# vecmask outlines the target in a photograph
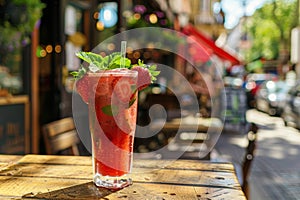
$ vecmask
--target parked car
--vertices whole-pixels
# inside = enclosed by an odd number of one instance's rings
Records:
[[[267,113],[272,116],[280,116],[283,110],[283,105],[284,107],[286,97],[290,87],[286,83],[285,81],[266,81],[262,83],[257,91],[255,98],[256,104],[256,109],[263,112]]]
[[[281,116],[283,118],[285,125],[287,125],[300,129],[300,81],[298,81],[289,91],[287,95],[284,107],[283,112]]]
[[[264,81],[269,80],[278,80],[278,76],[274,74],[266,73],[261,74],[257,73],[250,73],[252,74],[248,74],[245,80],[244,86],[245,88],[246,93],[247,101],[248,108],[255,108],[255,96],[259,87]]]

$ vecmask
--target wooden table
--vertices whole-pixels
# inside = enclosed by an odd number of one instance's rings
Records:
[[[177,130],[184,131],[200,132],[215,131],[222,131],[223,127],[223,124],[221,120],[217,118],[206,118],[190,116],[186,116],[188,117],[176,118],[175,118],[169,121],[159,120],[154,120],[151,124],[150,128],[153,130],[162,129],[163,131],[170,132],[179,131]]]
[[[56,156],[34,155],[18,156],[0,155],[0,199],[90,199],[155,199],[233,199],[237,200],[242,199],[246,199],[241,189],[234,172],[234,166],[230,163],[215,163],[206,161],[178,160],[173,162],[165,160],[134,160],[133,181],[133,185],[117,191],[96,188],[92,182],[92,170],[91,157],[69,156]]]
[[[206,118],[191,116],[187,116],[180,118],[175,118],[169,121],[162,120],[158,119],[151,121],[150,128],[151,132],[160,132],[164,134],[164,137],[168,144],[167,150],[160,152],[162,158],[167,159],[171,158],[180,157],[184,159],[210,159],[210,153],[211,149],[215,144],[219,137],[221,133],[223,128],[223,124],[221,120],[217,118]]]

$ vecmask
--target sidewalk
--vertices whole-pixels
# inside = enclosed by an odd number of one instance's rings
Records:
[[[300,132],[297,130],[289,127],[285,127],[281,118],[275,117],[271,117],[255,110],[251,110],[247,111],[247,121],[258,123],[259,128],[257,142],[257,149],[255,153],[255,157],[253,161],[249,179],[250,189],[250,200],[295,200],[300,199],[300,161],[299,157],[300,153]],[[243,160],[245,147],[247,146],[246,134],[230,133],[222,133],[215,147],[215,150],[218,154],[217,160],[223,161],[225,160],[230,161],[236,164],[238,171],[240,168],[240,164]]]

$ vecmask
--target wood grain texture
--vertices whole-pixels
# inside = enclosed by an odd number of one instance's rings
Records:
[[[21,159],[11,156],[16,162],[0,169],[0,198],[45,199],[148,199],[246,199],[234,173],[234,169],[232,163],[217,163],[187,160],[178,160],[173,162],[162,160],[135,160],[132,176],[134,181],[132,185],[117,191],[113,191],[102,188],[96,188],[92,182],[92,166],[91,157],[69,156],[26,155]],[[9,157],[4,156],[0,156],[0,166],[10,162]]]

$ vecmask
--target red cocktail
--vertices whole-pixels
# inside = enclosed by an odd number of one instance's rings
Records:
[[[96,186],[117,189],[129,185],[133,182],[128,175],[130,174],[132,163],[134,134],[136,126],[137,110],[137,92],[145,88],[154,81],[159,73],[156,69],[156,65],[145,65],[140,59],[136,65],[132,65],[130,60],[124,56],[126,48],[122,48],[122,53],[115,52],[104,57],[99,54],[91,52],[78,52],[76,55],[90,65],[83,66],[77,71],[70,73],[76,78],[76,92],[81,96],[83,101],[88,104],[89,110],[89,126],[92,137],[92,149],[94,176],[94,182]]]
[[[92,147],[94,174],[94,181],[96,185],[111,188],[119,188],[132,183],[131,180],[128,176],[131,170],[133,150],[133,140],[136,126],[137,108],[137,72],[132,70],[122,69],[118,69],[116,70],[106,70],[95,73],[88,73],[87,76],[88,84],[90,89],[88,95],[89,117],[90,129],[92,136]]]

